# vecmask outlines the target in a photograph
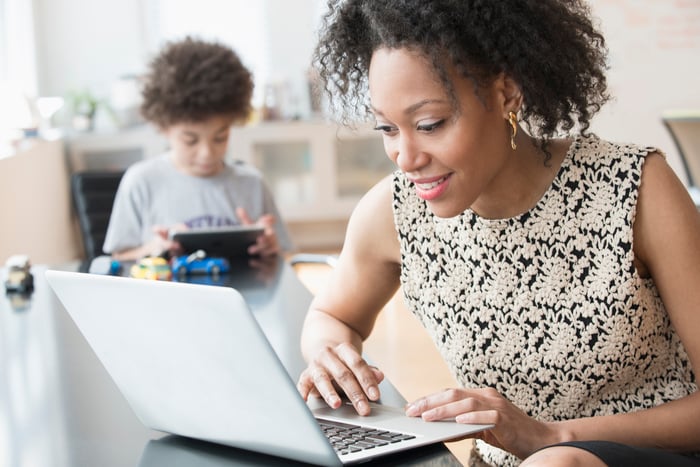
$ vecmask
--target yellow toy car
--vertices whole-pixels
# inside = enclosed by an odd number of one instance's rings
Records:
[[[172,272],[168,262],[164,258],[158,257],[147,257],[142,259],[131,267],[130,272],[131,277],[144,279],[159,280],[171,280],[172,276]]]

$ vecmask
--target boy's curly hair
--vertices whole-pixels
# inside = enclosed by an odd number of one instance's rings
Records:
[[[166,128],[174,123],[200,121],[215,115],[227,115],[236,121],[246,120],[251,110],[251,99],[254,84],[251,73],[242,63],[238,56],[230,47],[214,42],[208,42],[190,37],[181,40],[167,43],[157,56],[151,62],[142,89],[142,97],[141,112],[145,119],[152,122],[161,128]]]
[[[583,134],[589,127],[591,118],[609,98],[605,74],[607,54],[604,38],[593,25],[588,6],[581,0],[330,0],[313,58],[325,90],[329,94],[331,107],[346,124],[359,115],[367,116],[368,108],[366,98],[368,70],[372,53],[380,47],[395,48],[405,47],[418,51],[430,61],[448,93],[454,98],[454,90],[448,78],[447,67],[454,66],[463,75],[473,81],[477,93],[500,73],[510,76],[520,85],[524,100],[521,115],[528,128],[545,140],[561,131],[568,131],[578,124]]]

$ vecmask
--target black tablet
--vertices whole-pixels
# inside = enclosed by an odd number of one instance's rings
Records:
[[[229,258],[249,255],[248,252],[248,247],[255,243],[258,237],[264,233],[264,227],[257,225],[248,225],[244,226],[232,226],[216,228],[196,229],[174,232],[170,238],[180,243],[186,255],[198,250],[204,250],[208,256],[220,256]]]

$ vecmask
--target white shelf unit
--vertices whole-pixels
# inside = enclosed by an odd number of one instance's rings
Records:
[[[381,136],[367,126],[355,129],[343,128],[323,122],[301,122],[272,122],[234,129],[231,135],[231,156],[248,162],[260,169],[273,192],[283,214],[288,222],[347,220],[358,200],[370,187],[393,170],[393,165],[384,153]]]
[[[71,172],[113,170],[123,170],[133,163],[142,159],[156,156],[167,150],[167,140],[150,126],[144,125],[116,131],[70,132],[65,135],[67,159],[68,166]]]

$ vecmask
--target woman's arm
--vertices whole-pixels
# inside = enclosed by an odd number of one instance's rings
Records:
[[[361,357],[362,343],[370,334],[378,314],[399,287],[399,248],[391,206],[391,179],[386,178],[366,194],[358,204],[350,219],[342,252],[325,289],[313,300],[302,331],[302,350],[309,365],[300,378],[298,388],[305,398],[312,393],[319,393],[331,407],[336,407],[341,403],[338,388],[349,397],[360,414],[369,414],[368,399],[375,400],[379,397],[378,384],[383,377],[380,371],[369,366]]]
[[[700,215],[685,188],[661,155],[656,153],[648,155],[643,170],[634,229],[634,247],[637,268],[640,275],[653,278],[672,323],[686,350],[697,378],[700,367]],[[607,439],[635,445],[653,446],[676,451],[700,451],[700,392],[651,409],[627,414],[572,421],[562,423],[573,439]]]

